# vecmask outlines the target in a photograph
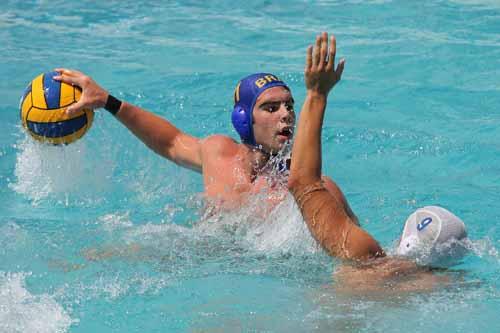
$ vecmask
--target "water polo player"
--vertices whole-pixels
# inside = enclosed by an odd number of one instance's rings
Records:
[[[104,108],[109,111],[152,150],[179,165],[202,173],[206,197],[217,202],[219,206],[227,208],[238,207],[244,203],[249,194],[267,192],[273,200],[284,198],[287,192],[286,185],[278,186],[267,177],[269,170],[266,166],[271,157],[281,149],[287,141],[292,140],[295,123],[294,102],[290,88],[275,75],[264,73],[253,74],[242,79],[238,84],[234,93],[234,109],[231,116],[234,125],[242,140],[242,144],[225,135],[214,135],[201,139],[190,135],[177,128],[168,121],[135,105],[117,100],[89,77],[77,71],[60,68],[56,69],[61,75],[55,79],[82,87],[82,99],[67,109],[70,114],[85,108]],[[335,183],[330,179],[324,178],[326,187],[338,197],[343,198],[342,194]],[[280,183],[286,184],[286,180]]]
[[[376,288],[378,282],[382,283],[394,277],[402,278],[400,287],[409,290],[427,288],[440,279],[406,258],[419,259],[422,264],[433,266],[441,265],[449,259],[455,259],[464,254],[462,243],[466,236],[464,223],[457,217],[441,207],[432,206],[419,209],[408,218],[396,252],[397,257],[385,258],[386,254],[375,239],[358,225],[351,217],[352,213],[347,205],[344,197],[337,196],[326,188],[321,175],[321,130],[329,92],[340,79],[344,68],[344,60],[340,61],[335,70],[334,66],[336,47],[335,39],[332,35],[329,49],[327,33],[323,33],[317,39],[314,47],[309,47],[306,55],[305,78],[307,93],[298,124],[296,137],[292,150],[292,157],[289,180],[289,187],[314,238],[332,256],[364,264],[360,266],[343,266],[335,276],[342,281],[341,285],[349,284],[356,288]],[[412,275],[412,279],[408,279],[408,275]]]

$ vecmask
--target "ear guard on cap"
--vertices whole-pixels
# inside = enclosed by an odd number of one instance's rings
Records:
[[[252,145],[256,145],[253,133],[253,129],[252,118],[242,106],[236,105],[233,110],[231,118],[233,125],[240,136],[243,142]]]

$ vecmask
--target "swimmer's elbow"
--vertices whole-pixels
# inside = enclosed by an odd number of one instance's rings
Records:
[[[363,261],[367,260],[386,256],[385,252],[381,247],[376,240],[363,230],[360,230],[361,234],[351,239],[350,240],[347,245],[346,258],[347,259],[358,261]]]
[[[357,261],[364,261],[377,258],[385,257],[386,255],[382,248],[377,244],[374,246],[370,246],[366,248],[362,249],[358,253],[354,253],[354,254],[350,259]]]

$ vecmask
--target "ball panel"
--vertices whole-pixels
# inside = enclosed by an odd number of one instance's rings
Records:
[[[20,110],[21,114],[21,118],[23,126],[26,128],[26,119],[31,108],[32,108],[32,105],[31,90],[24,98],[21,105]]]
[[[33,107],[30,113],[26,116],[26,120],[28,121],[44,123],[64,121],[79,117],[84,114],[84,111],[80,111],[70,116],[65,112],[66,108],[62,108],[50,110]]]
[[[61,145],[62,144],[69,144],[81,138],[87,131],[88,127],[86,126],[75,132],[65,137],[60,138]]]
[[[75,95],[74,91],[75,89],[72,85],[64,83],[61,83],[60,90],[60,99],[59,103],[60,107],[67,107],[75,102]]]
[[[79,139],[85,134],[88,129],[88,126],[83,127],[77,131],[66,136],[58,137],[48,137],[37,135],[31,132],[29,132],[33,138],[34,138],[38,141],[46,143],[48,143],[56,145],[62,145],[62,144],[66,145],[71,143]]]
[[[43,75],[43,79],[44,95],[48,110],[49,109],[55,109],[60,108],[61,86],[61,82],[53,80],[53,76],[60,75],[56,72],[50,72]]]
[[[27,121],[27,128],[33,133],[37,135],[49,138],[62,137],[69,135],[76,132],[82,128],[86,127],[87,121],[87,114],[82,114],[81,116],[67,120],[63,121],[51,122],[41,122]]]
[[[93,122],[94,115],[94,111],[89,109],[84,110],[84,111],[87,117],[87,125],[86,123],[87,130],[90,129],[91,126]]]
[[[42,74],[38,76],[32,81],[32,96],[33,106],[34,106],[40,109],[47,109],[47,105],[45,99],[44,89],[43,84],[43,79],[44,75]]]
[[[31,136],[37,140],[38,141],[45,143],[49,143],[55,145],[69,145],[69,144],[74,142],[79,139],[84,135],[87,130],[86,127],[82,128],[76,132],[69,135],[56,138],[49,138],[35,134],[30,132]]]
[[[32,89],[32,84],[30,83],[25,89],[22,96],[20,100],[19,107],[22,111],[22,106],[28,94],[31,93]],[[30,104],[31,102],[31,95],[30,97]]]
[[[79,101],[81,97],[81,89],[79,87],[75,87],[74,92],[75,101]]]

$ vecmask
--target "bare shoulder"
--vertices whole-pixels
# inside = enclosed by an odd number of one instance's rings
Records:
[[[203,154],[207,153],[212,155],[227,156],[232,156],[238,153],[241,144],[229,137],[224,135],[211,135],[201,141],[201,147]]]

